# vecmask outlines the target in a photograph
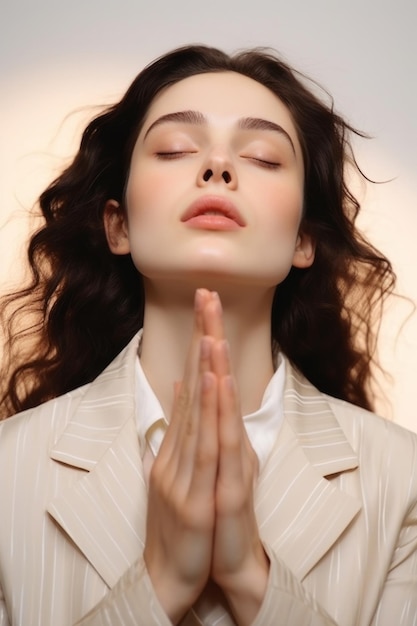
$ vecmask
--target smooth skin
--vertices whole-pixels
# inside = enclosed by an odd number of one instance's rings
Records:
[[[257,459],[248,439],[241,417],[237,387],[231,369],[228,345],[224,335],[221,305],[218,294],[199,289],[196,294],[194,330],[183,379],[177,387],[171,419],[159,453],[152,467],[150,478],[147,538],[144,556],[149,573],[160,601],[170,619],[176,623],[196,600],[210,578],[222,589],[239,624],[251,624],[259,609],[267,586],[269,563],[259,536],[253,505],[253,488],[257,474]]]
[[[304,165],[295,127],[287,107],[266,87],[241,74],[230,72],[191,76],[161,91],[150,107],[134,148],[124,203],[109,199],[103,220],[110,249],[115,254],[129,254],[143,278],[145,302],[141,356],[141,366],[170,423],[150,472],[147,532],[144,559],[158,599],[174,625],[191,608],[209,581],[220,587],[239,626],[250,626],[259,612],[268,584],[269,562],[261,541],[254,511],[254,493],[259,463],[247,436],[242,416],[258,410],[274,369],[271,348],[271,309],[276,287],[293,267],[306,268],[314,261],[314,242],[302,228]],[[183,222],[184,213],[197,199],[214,196],[234,203],[246,226],[231,231],[195,229]],[[189,110],[198,122],[187,122]],[[283,130],[270,130],[271,122]]]

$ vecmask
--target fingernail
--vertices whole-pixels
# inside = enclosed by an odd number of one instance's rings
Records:
[[[222,307],[220,297],[218,293],[218,292],[213,291],[215,292],[212,292],[212,300],[215,304],[216,308],[220,311],[222,311]]]
[[[195,310],[198,311],[202,309],[203,294],[202,289],[197,289],[195,293],[194,304]]]

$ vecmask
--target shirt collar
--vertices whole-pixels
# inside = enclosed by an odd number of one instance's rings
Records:
[[[262,400],[260,408],[256,411],[244,416],[243,418],[250,442],[258,457],[261,468],[267,459],[277,437],[283,418],[283,395],[285,380],[285,361],[279,353],[276,358],[276,370],[266,388]],[[136,421],[139,440],[143,458],[147,440],[153,453],[157,454],[167,423],[160,403],[146,377],[138,357],[135,364],[136,370],[136,387],[135,391],[136,405]]]
[[[267,459],[271,451],[277,437],[283,418],[283,397],[285,381],[285,362],[281,355],[278,355],[276,361],[276,370],[265,389],[260,408],[256,411],[242,417],[247,431],[250,442],[258,457],[260,467],[262,467]]]

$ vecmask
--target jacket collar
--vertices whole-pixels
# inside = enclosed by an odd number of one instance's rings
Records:
[[[86,392],[51,452],[51,459],[77,469],[67,486],[49,505],[48,511],[72,539],[111,588],[131,564],[142,554],[146,527],[146,508],[147,496],[135,420],[134,360],[137,354],[138,340],[137,335],[95,381],[86,387]],[[326,477],[357,468],[357,458],[335,417],[326,398],[286,362],[286,385],[284,397],[284,419],[278,439],[260,475],[255,498],[255,505],[261,536],[301,580],[330,548],[360,509],[360,502],[340,490]]]
[[[138,335],[127,346],[105,370],[89,385],[77,408],[70,418],[66,428],[51,450],[50,456],[54,460],[85,472],[73,472],[69,479],[68,484],[48,506],[48,511],[81,550],[109,587],[113,586],[128,567],[142,553],[146,527],[146,508],[147,496],[135,420],[134,385],[134,361],[137,355]]]
[[[284,395],[284,410],[287,422],[294,432],[306,456],[311,463],[323,477],[354,469],[358,466],[358,457],[337,420],[329,403],[329,397],[319,391],[299,372],[287,361],[286,380]]]
[[[334,415],[327,399],[286,361],[286,383],[284,395],[284,420],[277,442],[259,478],[255,500],[255,507],[261,535],[300,580],[304,578],[313,567],[332,546],[361,508],[361,504],[357,499],[341,491],[330,479],[345,471],[351,471],[358,467],[358,459]]]
[[[85,387],[86,391],[75,412],[70,417],[65,430],[54,445],[51,452],[51,458],[71,466],[90,471],[94,468],[103,455],[118,437],[121,429],[134,415],[134,395],[135,391],[134,372],[134,361],[136,357],[139,343],[139,334],[135,336],[129,343],[100,375],[91,383]]]

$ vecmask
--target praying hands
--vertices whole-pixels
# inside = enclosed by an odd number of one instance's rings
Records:
[[[260,539],[253,504],[253,489],[257,471],[257,459],[248,439],[240,412],[238,391],[232,374],[228,345],[224,335],[221,305],[218,294],[199,289],[196,294],[194,330],[182,381],[176,385],[175,398],[170,423],[150,475],[147,534],[144,556],[148,571],[160,601],[170,619],[176,623],[196,600],[210,578],[222,589],[239,624],[251,624],[259,609],[267,586],[269,562]]]

